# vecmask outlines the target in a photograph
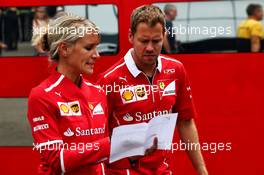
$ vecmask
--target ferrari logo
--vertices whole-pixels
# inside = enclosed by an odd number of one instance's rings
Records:
[[[91,111],[92,109],[93,111],[94,107],[90,102],[88,105]]]
[[[160,89],[164,89],[165,87],[165,86],[164,82],[160,82],[159,85]]]

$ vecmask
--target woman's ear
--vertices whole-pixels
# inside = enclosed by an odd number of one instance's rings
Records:
[[[69,53],[69,47],[65,42],[61,42],[59,45],[58,50],[59,48],[58,52],[61,58],[62,57],[67,57]]]

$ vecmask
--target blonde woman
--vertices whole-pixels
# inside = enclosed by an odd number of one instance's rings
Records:
[[[76,16],[68,14],[64,14],[50,23],[48,32],[41,37],[42,45],[42,49],[49,52],[50,59],[57,63],[57,68],[49,77],[31,91],[28,103],[28,119],[30,123],[34,140],[34,148],[40,151],[41,155],[41,162],[39,168],[39,174],[72,174],[85,175],[83,174],[96,175],[105,174],[105,165],[103,161],[108,158],[110,150],[109,139],[107,129],[107,104],[104,92],[98,87],[86,81],[82,75],[88,75],[92,74],[96,58],[99,56],[96,47],[100,41],[99,29],[89,20]]]

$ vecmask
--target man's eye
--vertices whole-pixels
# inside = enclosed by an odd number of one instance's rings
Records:
[[[145,44],[148,43],[148,42],[149,41],[145,40],[140,41]]]
[[[89,51],[92,50],[92,47],[86,47],[85,49]]]
[[[153,40],[153,44],[154,42],[155,44],[160,42],[160,40]]]

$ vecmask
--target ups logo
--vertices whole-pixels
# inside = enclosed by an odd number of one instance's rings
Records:
[[[70,106],[71,110],[75,113],[77,113],[81,110],[80,109],[78,104],[73,104]]]
[[[135,89],[135,91],[138,97],[144,97],[146,93],[145,90],[145,88],[143,87],[139,87]]]

